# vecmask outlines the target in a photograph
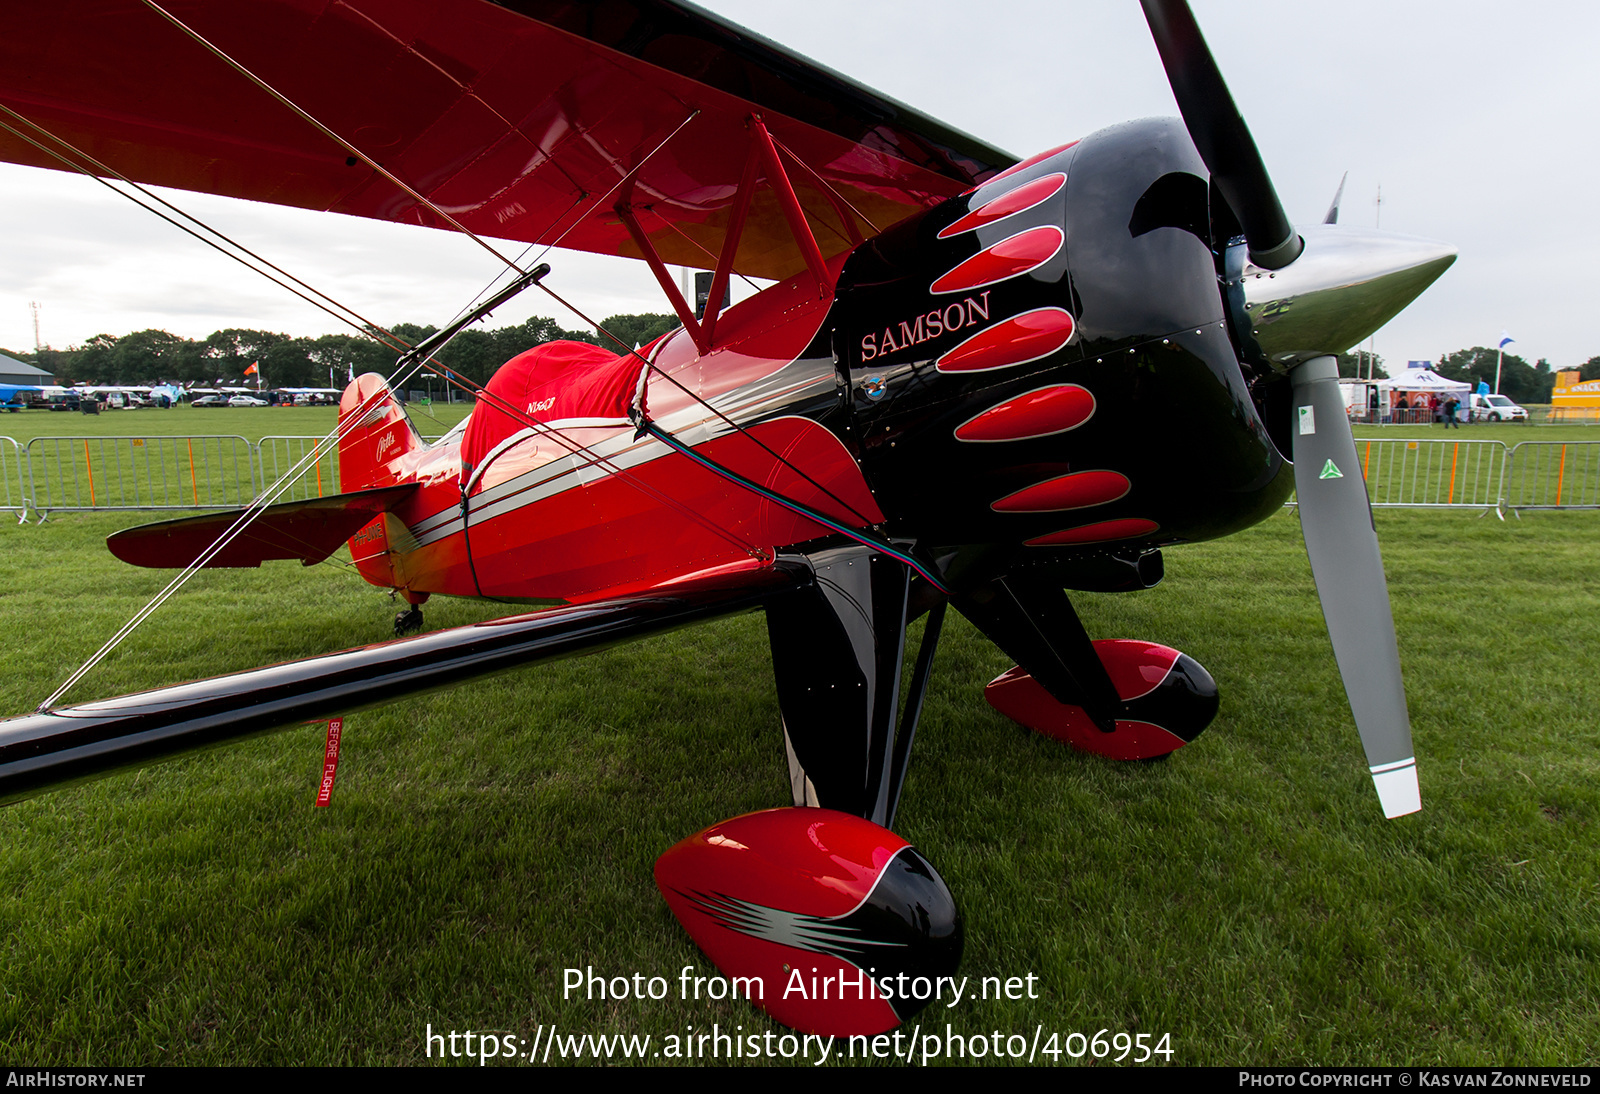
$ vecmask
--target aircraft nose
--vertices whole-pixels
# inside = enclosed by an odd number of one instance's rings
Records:
[[[1328,225],[1300,226],[1306,247],[1290,266],[1270,272],[1245,261],[1229,286],[1242,292],[1244,316],[1261,351],[1274,363],[1284,367],[1322,354],[1339,354],[1366,338],[1415,299],[1454,262],[1458,252],[1448,244],[1373,230]]]

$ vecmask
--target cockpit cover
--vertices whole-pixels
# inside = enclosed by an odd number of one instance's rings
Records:
[[[540,423],[600,424],[604,421],[625,422],[643,362],[635,355],[620,356],[597,345],[572,341],[555,341],[535,347],[511,359],[496,372],[478,400],[461,445],[464,469],[474,467],[507,436],[531,427],[530,418]],[[526,417],[510,412],[511,407]]]

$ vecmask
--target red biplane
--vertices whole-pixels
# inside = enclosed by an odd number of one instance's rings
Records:
[[[118,173],[149,183],[637,258],[649,264],[683,326],[632,353],[554,342],[509,361],[480,392],[471,418],[440,442],[425,444],[378,374],[351,383],[340,407],[341,495],[131,529],[111,538],[118,557],[147,566],[251,566],[272,558],[324,559],[346,541],[365,579],[406,597],[408,630],[431,595],[565,601],[557,608],[14,720],[0,725],[0,795],[11,799],[59,782],[728,613],[763,608],[768,621],[795,807],[725,821],[663,854],[657,884],[694,938],[729,975],[775,977],[799,962],[860,986],[852,998],[765,1003],[778,1020],[809,1031],[860,1033],[890,1028],[920,1005],[894,993],[894,977],[948,975],[962,949],[956,904],[930,863],[890,832],[946,607],[952,605],[1017,662],[986,694],[1010,718],[1084,749],[1123,759],[1161,757],[1196,737],[1218,709],[1213,679],[1187,655],[1149,642],[1091,640],[1069,592],[1145,589],[1162,578],[1162,547],[1223,536],[1266,518],[1295,490],[1330,633],[1384,811],[1393,817],[1421,806],[1383,568],[1332,358],[1394,316],[1452,262],[1449,247],[1328,224],[1294,228],[1182,0],[1143,2],[1184,118],[1118,125],[1020,161],[691,6],[669,0],[257,0],[239,4],[78,0],[14,12],[0,50],[1,155],[17,162]],[[678,290],[668,264],[714,271],[701,315]],[[900,694],[908,621],[929,615],[906,694]],[[719,306],[735,274],[776,282],[736,307]]]

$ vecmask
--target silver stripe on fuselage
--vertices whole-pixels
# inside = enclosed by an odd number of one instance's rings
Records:
[[[652,438],[635,440],[630,427],[480,492],[471,498],[470,513],[475,525],[573,489],[643,465],[673,453],[670,447]],[[836,386],[836,372],[830,360],[825,358],[793,362],[768,377],[709,401],[713,409],[743,428],[780,415],[780,411],[820,386]],[[733,432],[735,428],[697,403],[673,413],[656,423],[692,447]],[[462,531],[460,506],[450,505],[423,519],[412,530],[420,547],[438,542]],[[560,439],[560,428],[588,427],[586,419],[566,419],[543,424],[532,434],[536,437],[551,436],[554,443],[578,446],[578,441]]]

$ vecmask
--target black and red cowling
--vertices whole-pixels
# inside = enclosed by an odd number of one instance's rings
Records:
[[[1219,281],[1222,253],[1237,230],[1179,120],[1154,119],[1117,126],[1030,160],[860,246],[843,267],[829,324],[833,353],[848,390],[848,437],[893,531],[913,537],[932,555],[955,553],[951,577],[980,580],[1021,565],[1070,573],[1113,551],[1129,556],[1166,545],[1219,537],[1266,518],[1291,489],[1289,466],[1265,423],[1286,393],[1276,372],[1240,361]]]

